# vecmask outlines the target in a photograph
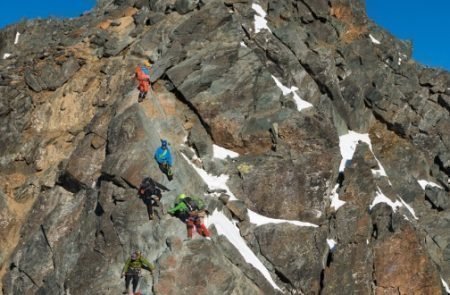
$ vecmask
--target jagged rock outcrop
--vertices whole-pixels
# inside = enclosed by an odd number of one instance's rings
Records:
[[[260,247],[261,254],[273,265],[277,274],[293,287],[291,292],[296,292],[293,290],[300,290],[304,293],[308,293],[315,294],[320,292],[321,288],[321,271],[323,267],[323,261],[328,251],[326,241],[326,234],[325,230],[318,230],[314,228],[304,228],[300,229],[294,225],[286,225],[282,226],[274,225],[266,225],[255,228],[255,234],[256,240]]]
[[[340,290],[344,293],[371,293],[372,285],[373,281],[372,277],[373,263],[373,250],[368,245],[373,233],[373,223],[368,208],[375,197],[376,185],[369,166],[365,159],[371,156],[367,145],[360,144],[357,148],[350,167],[346,168],[345,173],[345,177],[339,198],[347,203],[336,212],[330,224],[334,232],[337,244],[335,248],[329,255],[324,276],[324,293],[331,293],[335,290]]]
[[[155,293],[164,294],[177,294],[181,292],[201,294],[265,294],[249,277],[242,275],[242,271],[227,258],[217,246],[211,242],[199,240],[195,240],[185,243],[180,240],[170,240],[170,250],[163,254],[160,259],[160,263],[161,269],[158,282],[154,285]],[[205,255],[197,255],[202,252]]]
[[[140,249],[157,269],[143,276],[140,287],[145,294],[356,294],[446,294],[442,282],[450,282],[450,195],[449,191],[450,161],[450,73],[424,67],[411,60],[411,43],[396,39],[367,18],[362,0],[249,1],[245,0],[171,1],[101,0],[92,11],[74,19],[24,21],[0,31],[0,175],[0,275],[2,294],[119,294],[124,286],[119,273],[131,250]],[[186,225],[166,212],[180,192],[203,196],[210,212],[212,239],[186,239]],[[148,221],[146,209],[136,190],[144,175],[151,177],[164,192],[155,220]],[[152,157],[162,137],[169,140],[175,161],[175,180],[169,182]],[[140,105],[133,79],[134,68],[146,60],[153,63],[150,78],[154,88]],[[351,131],[367,133],[371,144],[354,142],[352,159],[344,158],[342,136]],[[235,159],[222,157],[213,145],[224,147],[239,154]],[[343,170],[339,168],[342,158],[347,161]],[[21,37],[14,43],[17,31]]]

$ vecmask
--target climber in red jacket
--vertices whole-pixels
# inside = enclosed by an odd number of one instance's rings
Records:
[[[136,67],[135,72],[135,77],[139,83],[138,86],[139,91],[140,91],[138,99],[138,102],[142,102],[145,99],[148,92],[150,88],[150,73],[149,68],[150,64],[147,60],[146,62],[145,60],[144,65],[138,66]]]

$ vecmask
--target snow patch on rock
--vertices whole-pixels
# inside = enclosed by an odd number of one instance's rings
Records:
[[[183,154],[182,155],[185,159],[194,169],[208,186],[212,190],[216,189],[220,189],[225,190],[230,197],[230,200],[237,200],[237,199],[226,184],[229,178],[229,176],[225,174],[222,174],[218,176],[216,176],[209,174],[204,170],[199,168],[195,165]]]
[[[338,196],[337,189],[339,188],[339,184],[336,184],[332,191],[330,196],[331,202],[331,207],[336,211],[342,206],[346,203],[346,202],[339,199],[339,194]]]
[[[248,263],[252,265],[261,272],[261,273],[273,287],[277,290],[281,291],[281,290],[274,281],[271,276],[268,270],[248,246],[244,239],[241,236],[239,230],[236,225],[231,222],[223,213],[218,211],[219,210],[215,210],[212,214],[208,219],[209,223],[214,225],[219,235],[224,235],[234,246],[238,250],[245,260]]]
[[[216,176],[209,174],[204,170],[198,167],[194,164],[183,154],[182,155],[185,159],[194,169],[208,186],[209,189],[213,190],[215,189],[220,190],[224,190],[230,196],[230,200],[238,200],[234,194],[230,190],[226,183],[229,179],[229,175],[223,174]],[[292,220],[276,219],[263,216],[252,211],[247,209],[248,214],[250,218],[250,222],[257,225],[261,225],[271,223],[277,224],[282,223],[289,223],[298,226],[302,226],[317,227],[319,226],[308,222],[305,222]]]
[[[448,295],[449,293],[450,295],[450,290],[449,286],[443,278],[441,276],[441,280],[444,287]]]
[[[292,220],[276,219],[263,216],[249,209],[246,211],[248,211],[249,219],[250,223],[254,224],[258,226],[266,224],[270,224],[289,223],[297,226],[308,227],[318,227],[318,225],[307,222],[298,221]]]
[[[382,43],[370,34],[369,35],[369,36],[372,42],[373,43],[378,45]]]
[[[282,84],[277,78],[272,75],[272,77],[274,80],[276,84],[280,89],[282,92],[284,96],[288,95],[292,93],[293,94],[293,98],[297,106],[297,110],[300,111],[304,109],[309,108],[313,106],[312,104],[300,98],[300,97],[297,93],[298,88],[294,86],[293,85],[290,89]]]
[[[342,158],[339,169],[342,172],[351,160],[353,156],[359,141],[364,142],[369,145],[369,147],[373,154],[371,141],[367,133],[363,134],[355,132],[350,130],[348,133],[343,135],[339,137],[339,144],[341,152]],[[372,169],[372,173],[376,175],[383,176],[387,176],[386,172],[380,161],[379,161],[375,155],[374,156],[380,169]]]
[[[213,156],[214,158],[225,159],[228,157],[233,158],[239,157],[239,154],[235,152],[224,148],[214,144],[213,147]]]
[[[347,132],[349,133],[339,136],[339,145],[342,158],[339,168],[339,172],[343,172],[345,168],[352,159],[357,146],[359,141],[366,142],[370,142],[370,138],[369,138],[368,134],[362,134],[352,131]]]
[[[436,187],[442,189],[442,187],[435,183],[425,180],[418,180],[419,185],[421,186],[424,191],[426,188],[426,186]]]
[[[265,18],[267,14],[262,7],[258,4],[252,4],[252,9],[257,13],[254,17],[255,21],[255,32],[257,33],[264,29],[266,29],[270,32],[271,32],[270,28],[267,25],[267,21]]]
[[[400,200],[403,205],[404,206],[405,206],[414,218],[414,219],[418,220],[419,219],[416,215],[414,209],[408,204],[400,197]]]
[[[18,44],[20,35],[22,35],[18,32],[16,32],[16,34],[14,44]]]
[[[402,204],[400,201],[396,201],[394,202],[384,195],[380,189],[378,187],[377,193],[376,191],[376,196],[374,200],[370,206],[369,209],[372,210],[374,206],[375,206],[380,203],[385,203],[389,205],[395,213],[396,211],[396,210],[402,206]]]
[[[348,133],[339,137],[340,142],[339,142],[342,158],[340,165],[339,171],[342,172],[351,160],[353,156],[359,141],[364,142],[369,145],[370,150],[371,150],[374,157],[378,164],[379,169],[372,169],[372,173],[375,175],[388,177],[386,172],[384,168],[381,163],[373,153],[372,145],[370,138],[368,134],[363,134],[351,131],[348,132]],[[376,194],[376,197],[373,202],[370,206],[370,210],[379,203],[386,203],[391,206],[394,212],[400,207],[404,206],[411,214],[416,220],[418,219],[413,208],[409,205],[403,200],[399,197],[400,201],[398,200],[393,202],[383,194],[379,188]],[[339,200],[336,191],[338,186],[336,186],[332,192],[331,198],[332,202],[331,206],[335,208],[335,210],[346,203]],[[418,180],[419,184],[424,188],[423,183],[425,182],[422,180]],[[388,183],[392,185],[389,179],[388,178]]]
[[[328,239],[326,240],[330,250],[332,251],[335,247],[337,244],[337,242],[333,239]]]

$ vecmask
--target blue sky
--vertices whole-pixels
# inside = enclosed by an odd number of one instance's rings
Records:
[[[95,6],[95,0],[27,0],[23,1],[5,0],[1,0],[0,9],[0,28],[2,28],[9,24],[20,21],[21,19],[44,18],[51,16],[60,17],[76,17]]]
[[[423,64],[430,66],[444,68],[450,72],[450,0],[434,0],[430,1],[416,0],[366,0],[366,4],[368,16],[379,25],[387,30],[400,39],[405,39],[412,40],[413,44],[413,58]]]
[[[368,16],[398,38],[413,40],[413,57],[418,61],[429,66],[445,68],[450,71],[450,0],[435,0],[431,1],[415,0],[366,0]],[[54,16],[59,17],[74,17],[92,8],[96,0],[28,0],[26,1],[2,1],[0,12],[0,28],[25,18],[30,18]]]

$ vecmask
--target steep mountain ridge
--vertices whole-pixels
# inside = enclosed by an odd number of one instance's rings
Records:
[[[1,32],[0,55],[1,184],[0,191],[0,259],[3,294],[119,294],[123,285],[119,272],[131,250],[140,248],[158,267],[151,276],[144,276],[140,288],[146,294],[355,294],[445,294],[445,284],[450,281],[450,195],[449,191],[450,159],[450,73],[422,67],[411,60],[411,44],[397,40],[369,20],[365,14],[363,2],[355,0],[326,1],[164,0],[99,1],[96,9],[76,19],[27,21],[8,27]],[[178,193],[206,195],[213,240],[195,239],[188,241],[184,224],[166,213]],[[135,194],[142,177],[149,176],[165,188],[158,220],[148,221],[144,205]],[[135,66],[146,60],[153,62],[151,78],[155,86],[148,99],[138,105],[133,75]],[[169,183],[152,158],[161,138],[168,138],[175,155],[175,180]],[[235,151],[240,156],[221,160],[215,152],[217,145]],[[349,146],[343,138],[355,134]],[[349,157],[344,156],[346,148],[352,150]],[[16,32],[21,34],[15,45]]]

